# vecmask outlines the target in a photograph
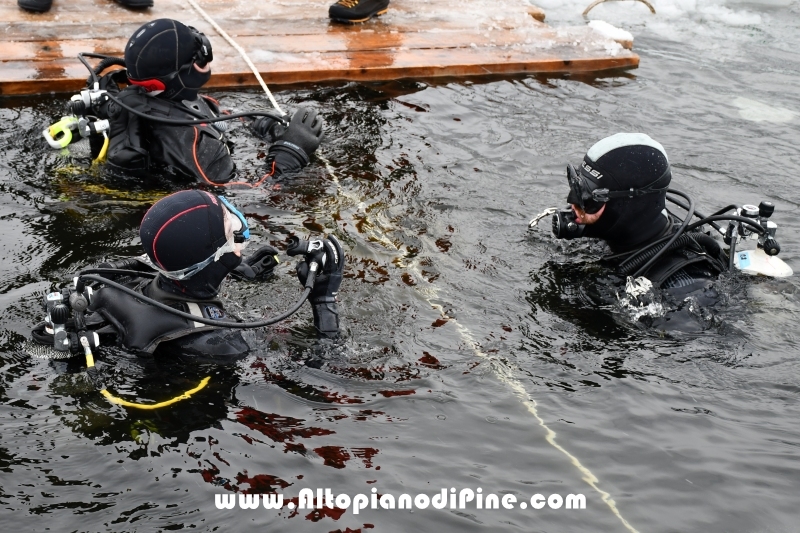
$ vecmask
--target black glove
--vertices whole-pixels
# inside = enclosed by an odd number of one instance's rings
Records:
[[[269,142],[272,142],[282,136],[286,130],[286,126],[279,120],[276,117],[267,116],[263,117],[260,117],[252,123],[251,128],[255,134]],[[289,116],[285,114],[284,119],[288,121]]]
[[[236,279],[259,280],[268,279],[272,274],[275,267],[279,262],[276,256],[280,253],[274,247],[267,245],[261,247],[252,254],[244,257],[241,263],[231,273]]]
[[[287,250],[287,255],[297,255],[301,253],[305,255],[305,260],[298,264],[296,270],[298,278],[304,286],[308,280],[309,270],[309,263],[314,262],[318,264],[316,280],[308,299],[311,304],[314,317],[314,324],[319,336],[323,338],[334,338],[338,336],[339,329],[338,308],[336,302],[336,297],[342,280],[342,276],[345,264],[345,257],[343,249],[337,239],[332,235],[322,240],[305,241],[293,240]]]
[[[292,117],[288,127],[269,149],[268,154],[268,161],[274,161],[276,166],[281,173],[298,170],[309,164],[309,156],[317,149],[323,136],[323,119],[319,117],[316,111],[310,108],[300,108]]]

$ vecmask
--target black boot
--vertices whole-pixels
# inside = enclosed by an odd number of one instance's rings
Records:
[[[128,8],[135,9],[143,9],[148,8],[153,6],[153,0],[113,0],[123,6]]]
[[[385,14],[388,10],[390,0],[340,0],[335,4],[331,5],[329,9],[329,16],[332,20],[347,23],[357,23],[364,22],[375,16]]]
[[[23,9],[27,11],[36,12],[47,12],[51,8],[52,4],[52,0],[18,0],[18,6]]]

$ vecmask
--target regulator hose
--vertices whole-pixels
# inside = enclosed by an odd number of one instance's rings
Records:
[[[667,197],[667,200],[680,207],[688,211],[689,207],[685,204],[678,200],[673,198]],[[732,204],[711,214],[714,215],[718,215],[734,209],[738,206]],[[708,223],[713,227],[719,232],[724,233],[724,232],[720,226],[714,222]],[[707,216],[695,210],[693,215],[702,220]]]
[[[125,286],[98,275],[92,274],[79,274],[79,280],[95,281],[116,289],[134,297],[139,300],[175,315],[201,324],[238,329],[245,329],[256,328],[271,325],[286,319],[297,311],[307,299],[313,287],[314,282],[308,283],[300,298],[292,308],[280,315],[262,320],[250,322],[237,322],[209,319],[181,311],[138,292]],[[309,278],[316,278],[310,273]]]
[[[199,118],[194,120],[186,119],[171,119],[149,115],[133,108],[127,105],[116,97],[107,92],[102,96],[111,100],[127,111],[141,118],[154,122],[179,126],[200,125],[237,119],[247,117],[270,117],[284,125],[288,125],[286,118],[276,112],[268,111],[250,111],[226,115],[222,115],[217,117]]]
[[[764,235],[765,230],[758,222],[753,219],[736,215],[711,215],[692,224],[686,228],[686,231],[690,231],[707,223],[714,221],[721,221],[725,220],[730,221],[737,221],[741,223],[744,223],[750,226],[752,230],[760,235]]]
[[[620,265],[618,269],[621,274],[628,275],[632,272],[640,265],[649,259],[658,252],[666,248],[663,253],[679,248],[683,247],[696,242],[693,234],[689,233],[683,233],[674,241],[668,245],[664,242],[649,247],[627,262]]]
[[[111,66],[117,65],[119,66],[126,67],[124,59],[116,57],[109,56],[105,56],[98,64],[97,66],[90,70],[91,74],[87,79],[87,85],[97,82],[97,77],[106,69]]]
[[[668,193],[675,194],[684,198],[689,202],[689,206],[687,214],[681,225],[672,237],[668,240],[666,245],[659,250],[643,265],[633,274],[633,278],[638,277],[648,270],[655,262],[658,258],[662,256],[671,245],[684,233],[692,218],[694,213],[694,200],[685,193],[674,189],[668,189]],[[633,261],[634,256],[625,261],[625,263]]]

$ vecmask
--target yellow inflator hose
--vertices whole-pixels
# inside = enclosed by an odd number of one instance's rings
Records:
[[[168,406],[188,398],[205,387],[210,380],[210,376],[205,376],[197,386],[177,396],[165,401],[153,404],[144,404],[129,401],[115,396],[105,388],[101,389],[100,393],[112,403],[123,406],[146,410],[152,410]],[[85,352],[87,368],[91,368],[95,367],[93,355],[87,338],[84,335],[80,340]]]

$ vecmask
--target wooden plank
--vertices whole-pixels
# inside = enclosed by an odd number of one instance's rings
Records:
[[[476,50],[424,50],[391,54],[373,51],[350,54],[334,53],[319,54],[314,62],[327,68],[310,68],[306,65],[294,64],[283,64],[281,69],[262,73],[266,83],[272,85],[340,80],[372,81],[413,77],[420,78],[443,76],[468,76],[494,74],[529,73],[562,73],[593,72],[638,66],[638,56],[633,55],[617,58],[595,57],[577,57],[573,59],[554,56],[540,58],[532,63],[527,55],[515,53],[507,53],[498,60],[497,56]],[[33,92],[74,92],[84,87],[86,75],[82,65],[77,71],[82,74],[63,80],[64,73],[75,75],[76,70],[68,68],[62,61],[50,63],[50,67],[32,71],[35,75],[26,80],[20,80],[19,75],[13,80],[6,79],[6,71],[30,69],[30,64],[25,62],[9,62],[10,69],[4,69],[0,79],[0,95],[29,94]],[[207,87],[243,87],[256,85],[253,75],[247,72],[225,72],[218,69],[218,73],[213,76]]]
[[[268,83],[274,84],[349,79],[366,81],[407,77],[457,76],[533,72],[585,72],[638,66],[639,57],[588,27],[551,28],[539,21],[544,13],[516,0],[444,0],[394,0],[387,15],[358,26],[331,23],[326,16],[330,0],[285,0],[257,5],[243,0],[199,0],[200,4],[230,33],[249,55]],[[213,42],[215,59],[209,87],[250,86],[257,84],[241,56],[187,4],[178,0],[156,0],[156,7],[143,11],[128,11],[107,0],[74,0],[56,3],[49,14],[29,14],[5,3],[0,8],[0,95],[40,92],[72,92],[84,86],[87,72],[75,56],[82,51],[120,56],[128,37],[144,22],[163,17],[176,18],[205,32]],[[625,48],[631,48],[631,42],[622,42]]]

